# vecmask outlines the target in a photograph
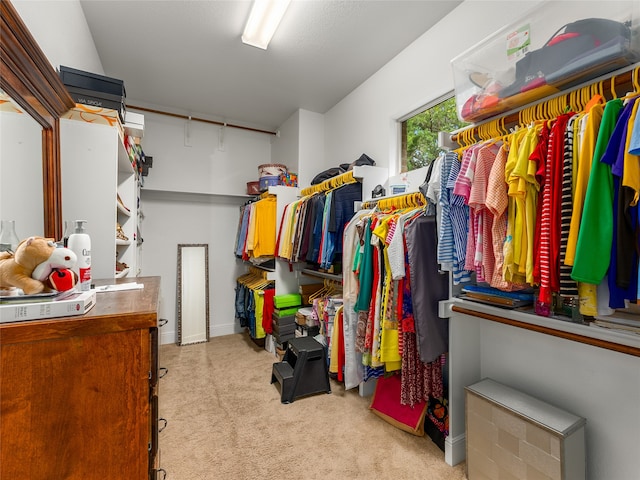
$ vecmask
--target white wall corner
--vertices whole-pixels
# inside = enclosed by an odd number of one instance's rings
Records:
[[[454,466],[462,462],[466,459],[466,438],[465,434],[461,434],[455,437],[448,436],[445,440],[445,461],[449,466]]]

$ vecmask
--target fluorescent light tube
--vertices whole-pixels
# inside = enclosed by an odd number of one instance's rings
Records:
[[[289,5],[291,0],[254,0],[250,15],[241,38],[243,43],[263,49],[266,49]]]

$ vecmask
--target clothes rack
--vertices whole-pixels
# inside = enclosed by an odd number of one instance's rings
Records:
[[[512,128],[539,120],[548,120],[556,117],[567,109],[575,111],[582,111],[594,95],[600,95],[607,100],[623,97],[628,91],[640,92],[640,65],[636,64],[631,68],[617,72],[558,94],[504,115],[490,119],[484,122],[466,127],[451,134],[451,140],[464,148],[480,141],[496,138],[506,135]]]
[[[354,176],[353,172],[352,170],[326,180],[316,185],[312,185],[301,190],[301,196],[306,197],[317,193],[330,191],[345,185],[355,183],[358,181]]]
[[[507,117],[500,117],[460,132],[457,139],[460,148],[449,154],[457,156],[461,164],[450,175],[440,172],[456,197],[452,197],[466,219],[455,228],[440,229],[439,236],[443,241],[457,231],[458,238],[467,238],[454,246],[459,271],[475,273],[477,281],[486,283],[499,290],[538,288],[533,310],[540,316],[566,315],[579,323],[598,315],[611,315],[615,309],[624,308],[626,301],[636,301],[637,260],[634,256],[634,225],[624,219],[636,217],[637,182],[626,177],[627,167],[633,173],[637,160],[628,159],[631,125],[635,119],[640,91],[640,67],[637,63],[632,69],[582,86],[564,94],[524,108],[517,113],[517,128],[509,128]],[[625,76],[630,87],[618,88],[616,77]],[[451,217],[446,227],[455,223]],[[465,222],[466,230],[458,228]]]
[[[141,111],[158,114],[191,121],[196,121],[209,124],[245,130],[260,133],[277,136],[278,132],[269,131],[230,123],[218,121],[182,114],[178,114],[140,106],[132,105],[127,105],[128,109]]]
[[[411,193],[377,199],[374,199],[363,202],[361,206],[362,209],[370,209],[377,208],[380,210],[403,209],[408,208],[418,208],[426,205],[426,200],[424,196],[421,192],[413,192]]]
[[[259,278],[263,280],[267,280],[271,281],[268,277],[269,272],[258,267],[253,266],[249,266],[248,269],[248,273],[257,278]]]
[[[247,329],[253,341],[263,341],[266,334],[265,324],[270,325],[271,316],[270,313],[273,309],[274,281],[268,277],[268,272],[253,266],[249,266],[247,272],[236,279],[235,298],[235,316],[238,321],[240,326]],[[265,318],[265,311],[267,314]]]

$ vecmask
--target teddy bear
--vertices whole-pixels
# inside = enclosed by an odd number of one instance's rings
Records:
[[[55,243],[43,237],[33,236],[20,242],[14,253],[8,252],[0,252],[0,289],[8,289],[14,287],[22,289],[25,294],[30,295],[40,293],[48,288],[46,283],[55,269],[72,269],[78,260],[74,252],[67,248],[57,247]]]

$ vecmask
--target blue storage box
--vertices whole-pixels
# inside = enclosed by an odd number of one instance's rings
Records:
[[[259,179],[259,185],[260,191],[266,191],[271,186],[275,186],[279,185],[279,176],[264,176]]]

